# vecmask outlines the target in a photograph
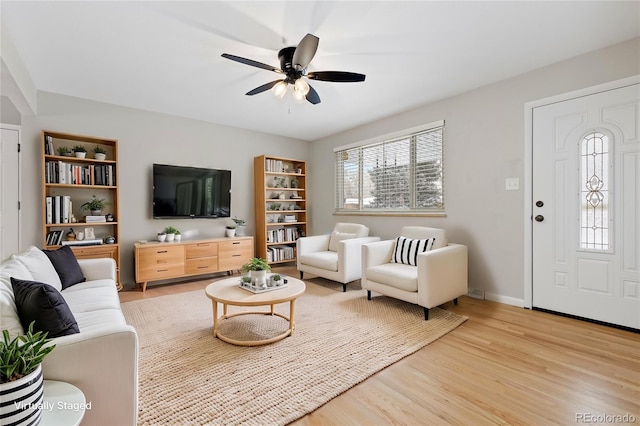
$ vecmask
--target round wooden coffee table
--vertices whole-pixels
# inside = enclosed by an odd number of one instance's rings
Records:
[[[214,282],[208,285],[205,290],[207,297],[211,299],[213,308],[213,335],[223,341],[240,346],[256,346],[268,344],[281,340],[288,336],[292,335],[295,328],[294,315],[295,300],[305,292],[305,285],[303,281],[287,276],[288,286],[261,293],[254,293],[239,286],[240,280],[237,276]],[[289,322],[289,329],[278,335],[264,340],[237,340],[221,334],[218,328],[220,320],[237,316],[250,314],[275,315],[285,319]],[[227,305],[240,306],[270,306],[270,311],[250,311],[227,314]],[[274,305],[287,302],[291,303],[289,317],[274,311]],[[223,304],[223,314],[218,316],[218,303]]]

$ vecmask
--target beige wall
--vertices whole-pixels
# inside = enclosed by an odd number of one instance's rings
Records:
[[[9,98],[6,96],[0,96],[0,123],[9,124],[20,125],[21,121],[21,115]]]
[[[310,180],[312,233],[329,232],[337,221],[361,222],[370,227],[372,235],[393,239],[404,225],[421,225],[445,228],[451,241],[469,245],[469,271],[470,287],[485,289],[488,298],[520,305],[524,298],[524,191],[505,191],[505,178],[515,177],[524,183],[524,106],[527,102],[635,75],[640,74],[640,37],[627,42],[603,49],[447,99],[443,100],[314,142],[311,146]],[[334,199],[333,176],[325,171],[333,169],[333,148],[442,119],[445,119],[445,199],[447,216],[443,218],[407,217],[333,216]]]
[[[370,227],[372,234],[387,238],[393,238],[403,225],[426,225],[446,228],[451,240],[469,245],[470,286],[484,289],[491,298],[518,305],[524,297],[524,191],[504,191],[504,179],[517,176],[524,183],[524,104],[534,100],[634,75],[640,74],[640,38],[584,55],[520,76],[437,102],[311,143],[187,119],[41,92],[37,96],[38,116],[22,115],[22,246],[41,243],[41,207],[40,130],[46,129],[119,139],[121,193],[120,198],[122,261],[122,277],[126,286],[134,285],[132,244],[139,239],[150,239],[168,224],[204,236],[222,236],[224,220],[151,220],[150,169],[153,162],[231,169],[233,175],[232,214],[248,220],[248,232],[253,233],[253,157],[264,153],[309,160],[310,217],[311,233],[329,232],[337,221],[361,222]],[[445,181],[447,218],[347,217],[333,215],[333,148],[442,119],[446,120]]]
[[[23,247],[32,244],[40,246],[42,242],[40,133],[42,129],[119,139],[120,234],[122,273],[122,281],[128,288],[134,285],[133,254],[133,243],[138,240],[155,238],[156,233],[171,225],[176,226],[188,238],[213,236],[222,237],[227,219],[203,219],[153,220],[151,210],[151,169],[153,163],[157,163],[228,169],[232,171],[232,203],[231,214],[247,220],[247,233],[252,235],[254,218],[253,187],[253,156],[264,154],[307,160],[308,142],[203,122],[43,92],[38,92],[38,117],[22,117],[22,170],[23,206],[22,217],[23,229]]]

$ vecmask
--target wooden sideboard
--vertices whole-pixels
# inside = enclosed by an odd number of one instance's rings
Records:
[[[193,240],[178,242],[154,242],[138,243],[134,244],[135,254],[135,271],[136,281],[145,292],[149,281],[168,280],[172,279],[239,269],[254,256],[254,245],[253,236],[242,237]]]

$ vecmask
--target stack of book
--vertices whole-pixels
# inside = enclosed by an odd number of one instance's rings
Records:
[[[97,223],[106,222],[106,216],[104,215],[89,215],[85,216],[85,222],[88,223]]]

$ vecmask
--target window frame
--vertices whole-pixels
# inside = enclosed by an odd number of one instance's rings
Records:
[[[445,183],[445,121],[441,120],[387,134],[351,144],[334,147],[334,215],[402,216],[437,216],[442,217],[446,216]],[[415,205],[417,193],[414,180],[417,152],[417,143],[415,137],[426,132],[433,131],[441,128],[442,135],[441,140],[440,165],[441,181],[440,179],[442,203],[441,207],[435,208],[400,208],[396,209],[390,208],[372,209],[363,207],[363,184],[362,149],[396,141],[403,139],[409,139],[409,153],[410,157],[409,166],[410,205]],[[341,206],[339,200],[342,189],[338,189],[338,184],[344,181],[344,170],[338,170],[339,162],[337,156],[338,152],[359,149],[358,182],[358,208],[345,208],[343,203]]]

